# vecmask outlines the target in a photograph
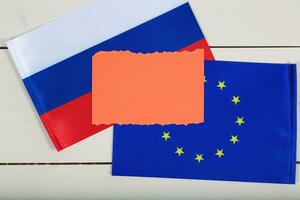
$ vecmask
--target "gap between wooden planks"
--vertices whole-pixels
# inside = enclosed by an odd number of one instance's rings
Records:
[[[57,162],[53,162],[49,163],[0,163],[0,167],[3,166],[43,166],[47,165],[52,166],[71,165],[112,165],[112,163],[110,162],[61,162],[63,163]],[[296,164],[300,165],[300,161],[297,161]]]

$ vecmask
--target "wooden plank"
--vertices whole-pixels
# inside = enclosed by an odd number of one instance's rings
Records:
[[[0,199],[43,199],[47,196],[47,199],[173,199],[254,199],[287,199],[298,199],[300,195],[300,185],[259,184],[249,183],[213,181],[191,180],[165,179],[154,178],[114,177],[111,176],[111,166],[105,166],[6,166],[0,166]],[[297,170],[299,171],[299,165]]]
[[[57,153],[52,145],[50,140],[42,126],[23,86],[12,63],[8,54],[8,50],[0,50],[0,58],[1,62],[0,75],[0,91],[1,91],[0,106],[0,163],[13,162],[111,162],[112,146],[112,129],[109,129],[77,144],[59,153]],[[300,48],[258,49],[239,49],[213,49],[215,56],[220,60],[252,61],[269,62],[295,62],[300,60]],[[300,143],[300,137],[298,137],[298,150]],[[300,162],[300,154],[298,154],[298,159]]]
[[[90,2],[90,0],[66,0],[62,1],[58,0],[54,0],[50,1],[46,0],[25,0],[1,0],[0,5],[0,22],[1,28],[0,35],[0,46],[5,46],[5,42],[10,39],[33,29],[68,13]]]
[[[210,45],[217,46],[221,46],[226,45],[230,46],[257,45],[269,45],[273,46],[279,45],[283,46],[290,45],[294,46],[296,45],[300,46],[300,28],[299,11],[300,1],[296,0],[277,1],[269,0],[254,0],[250,1],[230,0],[225,0],[221,1],[217,0],[190,0],[192,7],[203,30],[208,40]],[[1,27],[0,36],[0,46],[4,46],[6,41],[11,38],[33,29],[73,10],[89,2],[91,0],[66,0],[68,1],[54,0],[51,1],[43,0],[38,1],[34,0],[2,0],[0,8],[0,23]]]
[[[213,53],[215,56],[217,60],[239,61],[250,62],[260,62],[281,63],[300,63],[300,48],[213,48]]]
[[[299,18],[300,14],[299,10],[300,6],[300,1],[296,0],[277,1],[271,0],[254,0],[250,1],[230,0],[225,0],[221,1],[217,0],[206,0],[202,1],[196,0],[192,0],[191,3],[196,16],[210,45],[217,46],[289,46],[300,45],[300,28],[299,30],[300,23]]]

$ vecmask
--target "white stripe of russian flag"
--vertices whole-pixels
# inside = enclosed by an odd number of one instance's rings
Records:
[[[158,16],[179,6],[187,2],[186,0],[104,0],[96,0],[88,5],[63,17],[53,21],[32,31],[14,39],[8,42],[7,45],[22,79],[38,72],[76,54],[86,49],[113,37]]]

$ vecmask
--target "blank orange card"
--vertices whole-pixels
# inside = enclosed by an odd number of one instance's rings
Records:
[[[142,125],[159,124],[163,125],[172,124],[183,124],[200,123],[204,121],[204,51],[200,49],[192,52],[169,52],[144,54],[140,53],[133,53],[126,51],[99,52],[93,56],[92,79],[92,122],[97,125],[102,124],[137,124]]]

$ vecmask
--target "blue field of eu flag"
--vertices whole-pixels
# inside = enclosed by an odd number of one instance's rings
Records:
[[[251,63],[216,61],[206,61],[205,66],[205,120],[203,124],[181,125],[169,125],[165,126],[157,125],[146,126],[132,125],[114,125],[113,158],[112,174],[120,176],[132,176],[178,178],[216,180],[255,182],[295,184],[296,154],[296,66],[291,64],[273,64]]]

